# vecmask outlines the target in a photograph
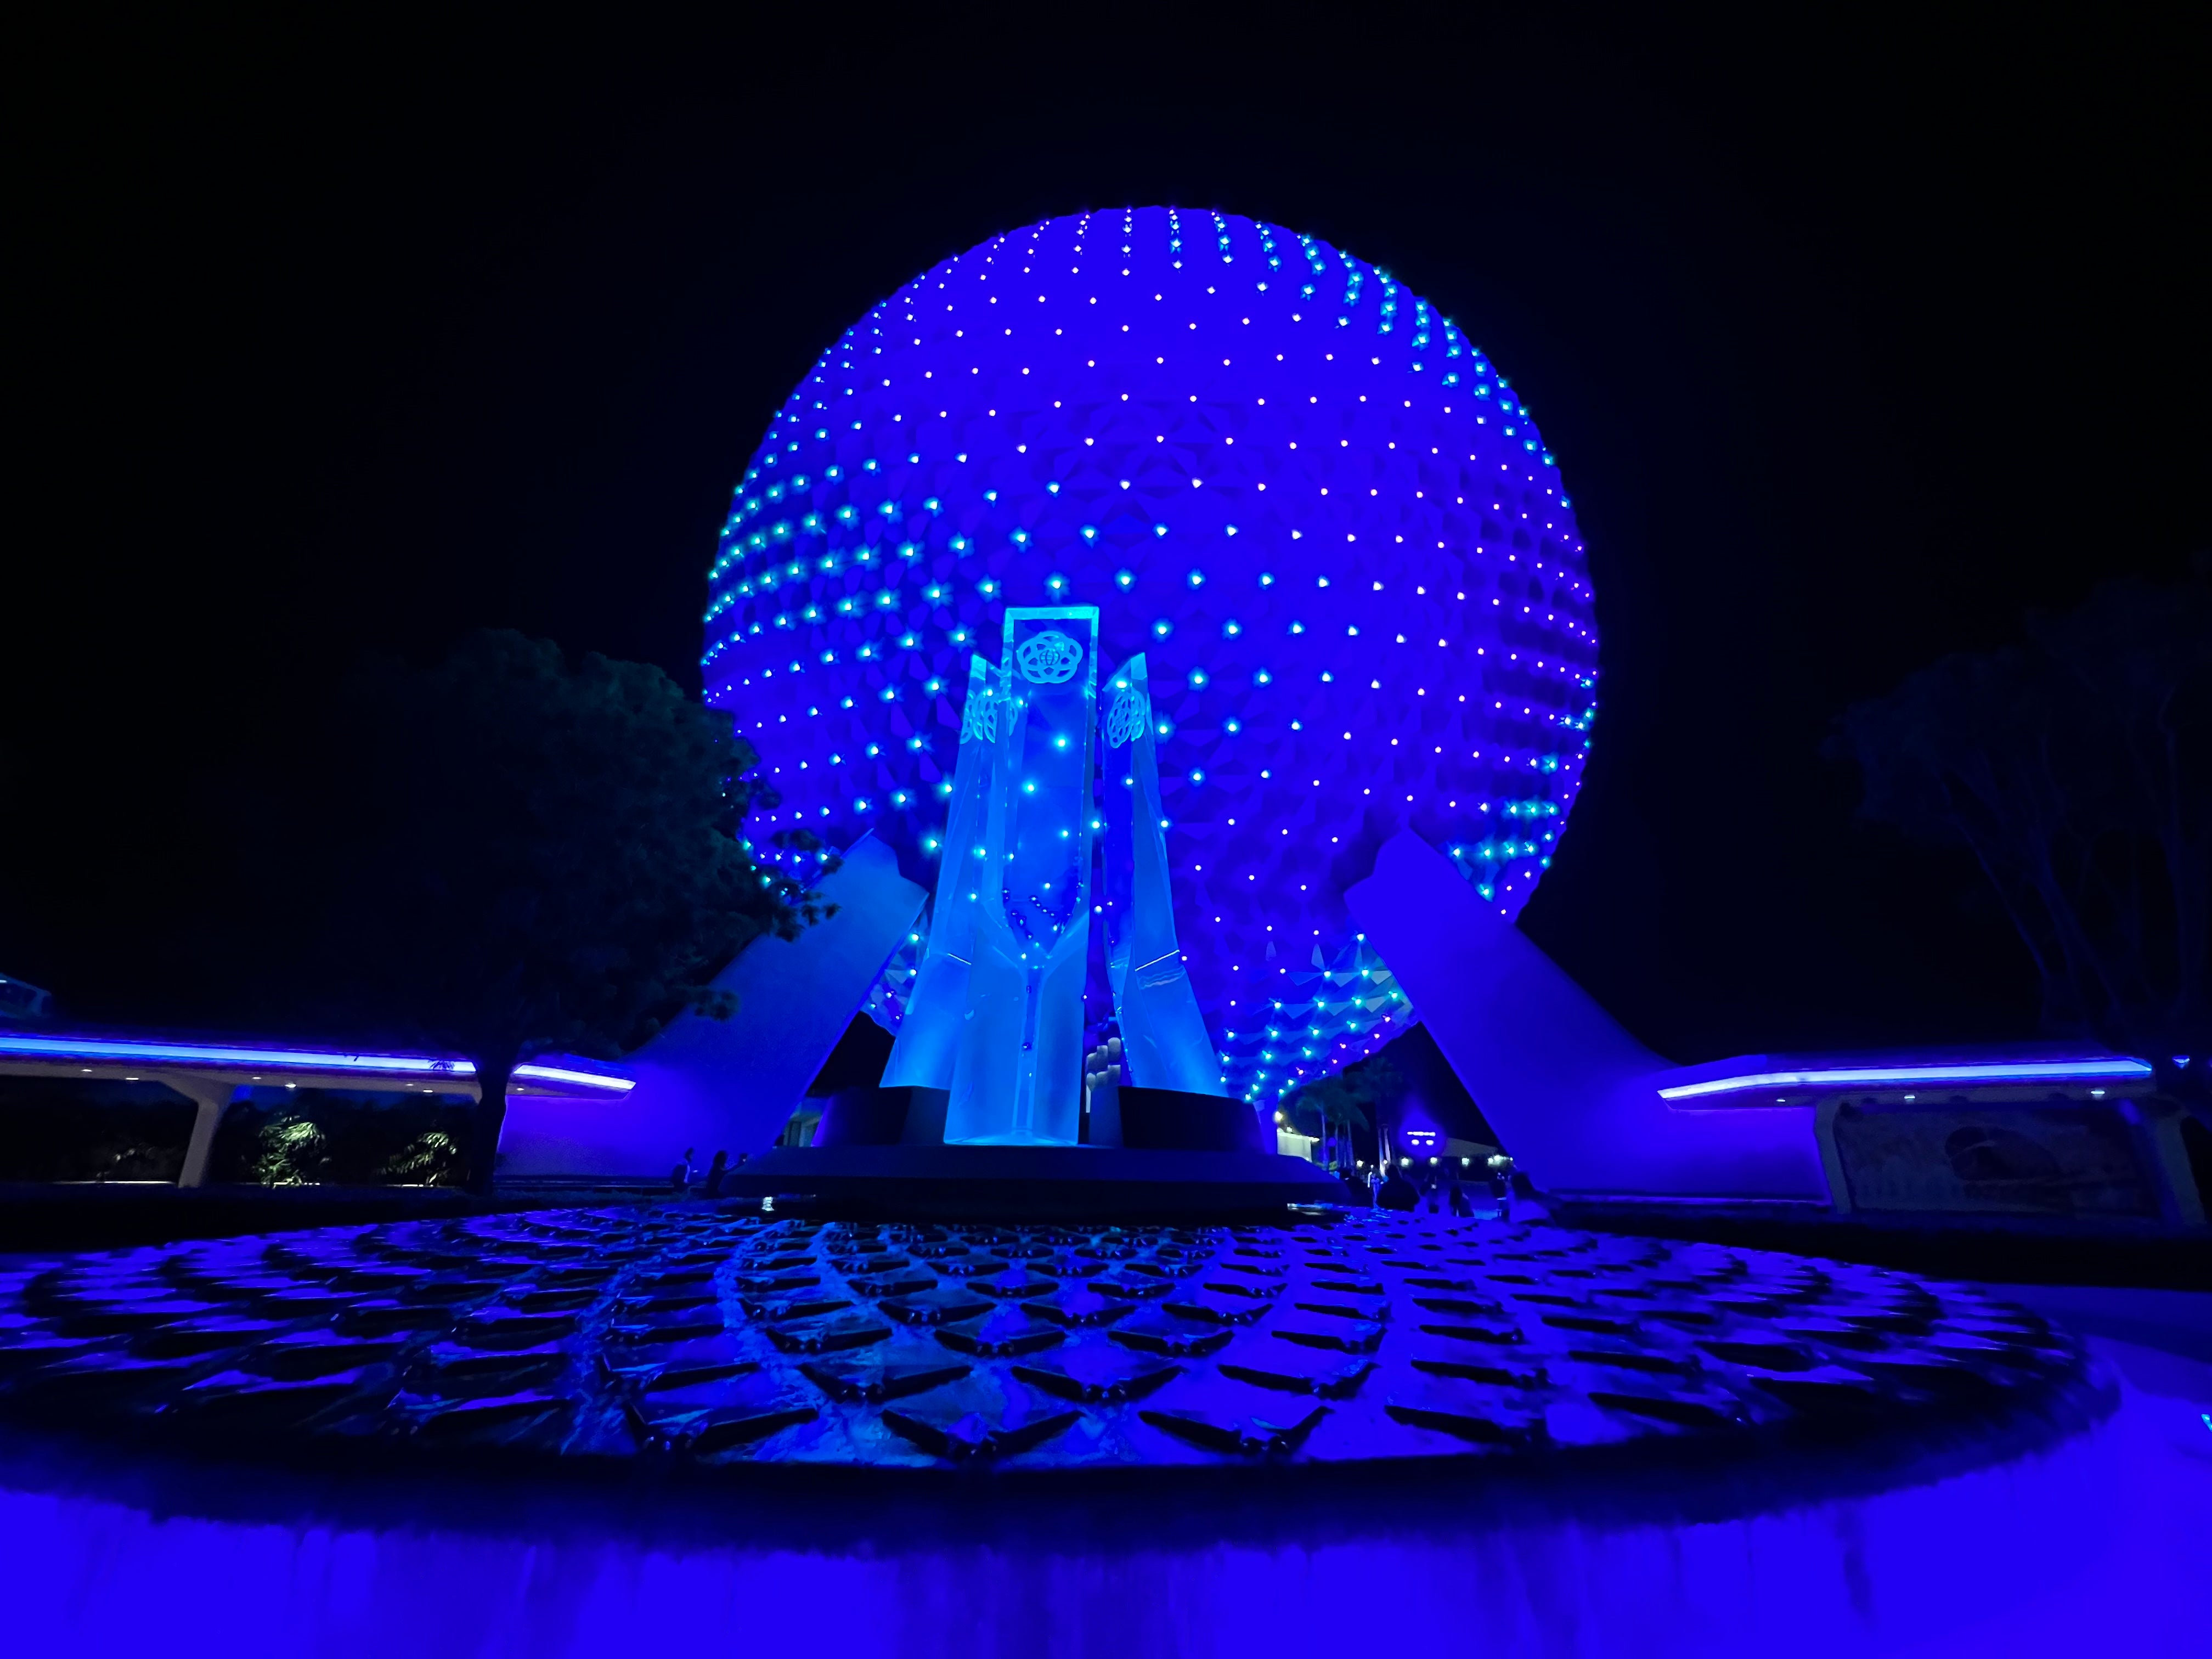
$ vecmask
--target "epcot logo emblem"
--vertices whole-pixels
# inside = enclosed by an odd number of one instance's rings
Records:
[[[1131,741],[1143,732],[1149,720],[1148,699],[1133,687],[1125,687],[1118,691],[1110,707],[1106,725],[1106,738],[1109,746],[1117,748]]]
[[[1015,651],[1015,659],[1024,677],[1033,684],[1048,685],[1062,684],[1072,678],[1083,660],[1083,648],[1067,635],[1054,629],[1040,633],[1024,641]]]
[[[963,744],[972,741],[996,742],[998,734],[997,699],[988,687],[983,687],[966,701],[963,709],[960,741]]]

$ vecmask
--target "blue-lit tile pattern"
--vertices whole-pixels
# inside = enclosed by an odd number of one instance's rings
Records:
[[[966,1463],[1040,1470],[1417,1459],[1603,1458],[1694,1437],[1741,1449],[1944,1437],[2046,1410],[2084,1377],[2079,1346],[2037,1316],[1972,1287],[1797,1255],[1486,1221],[1319,1209],[1252,1225],[853,1222],[738,1213],[673,1204],[337,1228],[46,1259],[15,1258],[0,1273],[0,1413],[21,1421],[172,1437],[214,1452],[357,1456],[377,1467],[410,1456],[649,1462],[730,1471],[763,1462],[917,1470]]]

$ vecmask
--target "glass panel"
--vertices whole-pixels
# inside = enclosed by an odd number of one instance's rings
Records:
[[[1220,1062],[1208,1036],[1178,944],[1165,845],[1153,719],[1146,656],[1139,653],[1109,678],[1103,702],[1101,763],[1103,773],[1105,896],[1108,962],[1128,1081],[1134,1085],[1217,1095],[1224,1091]]]
[[[882,1080],[884,1086],[951,1087],[968,1002],[976,915],[988,866],[982,842],[999,750],[1000,721],[1011,714],[997,671],[984,657],[972,656],[948,822],[939,852],[939,872],[921,964],[908,995],[896,1042]]]
[[[1074,1144],[1079,1136],[1084,988],[1091,914],[1091,867],[1097,817],[1092,797],[1098,612],[1093,606],[1009,608],[1006,614],[995,750],[973,916],[973,955],[946,1121],[946,1141],[1006,1144]]]

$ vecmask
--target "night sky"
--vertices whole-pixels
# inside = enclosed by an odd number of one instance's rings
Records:
[[[2194,37],[2100,15],[2062,26],[1993,14],[1987,28],[1746,34],[1735,26],[1287,6],[1218,26],[1190,10],[1000,11],[896,37],[836,7],[792,9],[804,25],[702,35],[337,33],[76,14],[11,52],[13,525],[1,588],[7,706],[0,735],[0,969],[46,985],[82,1022],[227,1026],[270,1017],[239,963],[283,959],[286,920],[244,854],[290,812],[332,681],[365,649],[423,653],[486,623],[659,665],[696,690],[706,571],[731,486],[786,392],[847,324],[910,276],[995,232],[1091,205],[1214,205],[1314,233],[1385,267],[1457,320],[1524,395],[1559,461],[1591,551],[1606,676],[1589,782],[1524,927],[1649,1043],[1674,1057],[2025,1036],[2037,1008],[2029,962],[1968,864],[1855,825],[1856,774],[1820,752],[1837,714],[1949,650],[1990,647],[2113,574],[2178,575],[2208,525],[2205,54]]]

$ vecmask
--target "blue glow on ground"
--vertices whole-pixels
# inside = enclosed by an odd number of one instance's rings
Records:
[[[1346,1516],[1264,1517],[1231,1505],[1197,1519],[1214,1538],[1091,1528],[1082,1515],[909,1506],[822,1534],[775,1497],[733,1508],[729,1524],[786,1528],[780,1542],[661,1525],[652,1499],[601,1496],[586,1508],[515,1495],[503,1519],[470,1503],[351,1514],[313,1490],[258,1504],[236,1476],[210,1476],[202,1502],[141,1488],[104,1492],[82,1472],[46,1478],[16,1453],[0,1471],[0,1544],[12,1651],[225,1659],[301,1654],[526,1659],[737,1644],[751,1650],[870,1656],[1344,1656],[1386,1645],[1496,1656],[1815,1656],[2114,1653],[2137,1659],[2200,1651],[2207,1577],[2201,1542],[2212,1530],[2212,1367],[2130,1345],[2092,1340],[2120,1392],[2116,1413],[2051,1449],[1964,1474],[1935,1470],[1879,1493],[1714,1513],[1686,1494],[1671,1516],[1641,1499],[1563,1513],[1537,1495],[1454,1520],[1410,1492],[1355,1504]]]

